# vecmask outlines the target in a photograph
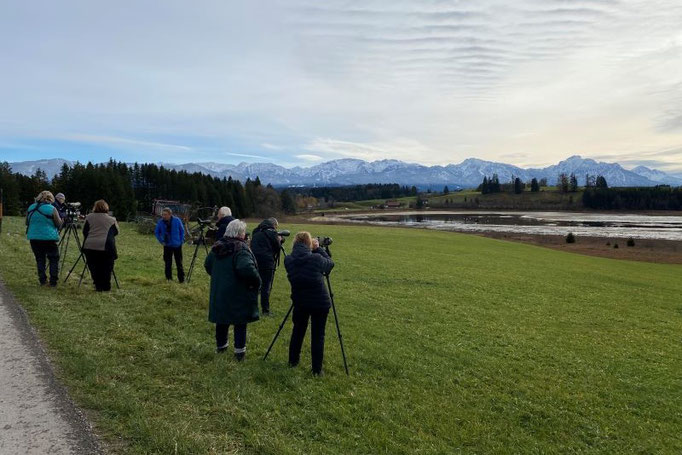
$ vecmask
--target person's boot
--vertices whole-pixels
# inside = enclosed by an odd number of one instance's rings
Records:
[[[245,353],[243,352],[239,353],[235,353],[235,358],[238,362],[242,362],[243,361],[245,357]]]

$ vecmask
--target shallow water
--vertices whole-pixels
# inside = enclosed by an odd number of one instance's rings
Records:
[[[455,211],[449,212],[431,211],[426,212],[377,213],[338,215],[324,217],[328,221],[342,221],[391,226],[404,226],[464,232],[502,232],[541,235],[565,235],[570,232],[580,236],[649,239],[682,240],[682,216],[565,212],[487,212]]]

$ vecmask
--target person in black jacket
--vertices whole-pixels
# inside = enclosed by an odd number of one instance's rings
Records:
[[[298,366],[303,341],[308,325],[308,320],[311,319],[311,343],[312,373],[319,376],[322,372],[326,320],[331,306],[331,300],[325,282],[325,276],[329,274],[335,265],[324,249],[320,248],[317,238],[313,240],[309,232],[299,232],[295,238],[292,253],[284,259],[288,278],[291,285],[291,296],[294,307],[293,312],[293,329],[289,349],[289,366]]]
[[[270,314],[270,302],[269,300],[276,268],[279,262],[282,238],[277,234],[278,222],[275,218],[270,218],[261,222],[253,231],[251,243],[250,247],[257,261],[258,267],[262,282],[260,297],[261,297],[261,306],[263,315],[266,316]]]
[[[66,221],[67,213],[67,207],[65,203],[66,198],[64,194],[62,193],[58,193],[55,197],[55,202],[52,204],[57,210],[61,219]]]
[[[216,241],[217,241],[223,238],[227,227],[231,221],[235,220],[229,207],[224,206],[219,209],[217,214],[218,220],[216,223],[217,230],[216,237]]]

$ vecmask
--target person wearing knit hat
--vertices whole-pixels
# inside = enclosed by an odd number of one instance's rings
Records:
[[[62,220],[65,220],[67,213],[67,208],[65,202],[66,199],[64,194],[60,192],[55,197],[55,201],[53,205],[57,210],[59,215]]]

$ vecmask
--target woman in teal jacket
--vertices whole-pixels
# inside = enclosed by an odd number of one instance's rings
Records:
[[[56,200],[50,191],[43,191],[38,196],[35,201],[28,209],[26,217],[26,233],[36,260],[39,281],[41,285],[45,285],[47,281],[46,270],[46,262],[49,261],[50,279],[49,283],[51,287],[56,287],[58,279],[59,251],[58,247],[59,235],[59,228],[62,222],[57,209],[52,205]]]
[[[258,301],[258,294],[261,282],[257,267],[255,258],[245,240],[246,230],[246,224],[240,220],[234,220],[227,226],[224,237],[215,243],[205,261],[204,265],[207,272],[211,277],[208,321],[216,324],[216,344],[218,353],[226,351],[228,347],[228,333],[230,325],[234,326],[234,348],[235,358],[239,361],[244,360],[246,349],[246,341],[247,323],[259,320]]]

